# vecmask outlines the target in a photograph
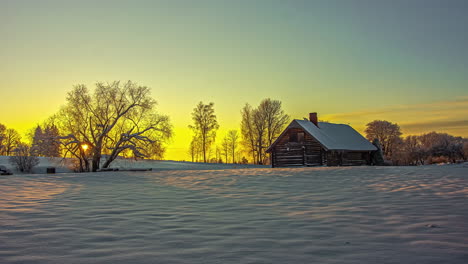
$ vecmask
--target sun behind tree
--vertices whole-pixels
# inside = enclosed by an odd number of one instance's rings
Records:
[[[150,157],[155,149],[164,152],[163,144],[172,136],[172,127],[167,116],[158,114],[155,109],[157,103],[150,95],[150,89],[145,86],[140,86],[130,81],[123,83],[116,81],[110,83],[97,83],[96,88],[92,94],[85,85],[77,85],[68,94],[66,104],[57,115],[59,130],[62,136],[60,138],[66,154],[79,160],[80,170],[84,171],[88,170],[88,159],[91,158],[91,171],[97,171],[101,165],[101,158],[105,157],[102,167],[107,168],[120,154],[128,153],[136,157]],[[155,148],[156,143],[159,147]]]

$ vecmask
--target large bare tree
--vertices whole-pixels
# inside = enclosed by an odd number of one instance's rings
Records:
[[[207,160],[207,154],[210,147],[215,140],[216,136],[216,132],[219,127],[216,116],[214,112],[214,103],[204,104],[201,102],[194,108],[192,113],[193,125],[188,126],[195,132],[195,136],[199,138],[203,155],[203,160],[206,164]]]
[[[282,109],[282,105],[281,101],[277,100],[272,100],[268,98],[263,100],[260,104],[258,108],[258,112],[262,113],[261,116],[264,120],[266,129],[266,133],[267,147],[273,143],[276,139],[282,132],[284,128],[288,123],[290,118]]]
[[[242,110],[241,133],[243,140],[243,144],[252,155],[255,164],[264,164],[267,160],[267,155],[265,151],[268,146],[272,144],[281,133],[284,128],[289,122],[290,118],[283,110],[281,101],[268,98],[261,101],[260,105],[256,109],[247,104]]]
[[[172,129],[168,117],[155,112],[156,101],[150,95],[150,89],[145,86],[140,86],[130,81],[123,83],[116,81],[111,83],[97,83],[95,89],[92,94],[85,85],[77,85],[67,94],[67,103],[60,111],[57,116],[60,121],[59,131],[63,134],[61,138],[66,151],[72,156],[78,158],[83,165],[82,169],[86,171],[90,165],[90,170],[95,171],[100,168],[102,155],[106,153],[106,159],[102,167],[107,168],[118,155],[126,151],[130,151],[134,157],[148,157],[152,155],[149,151],[154,144],[159,144],[160,149],[165,141],[171,137]],[[89,158],[92,164],[87,164]]]
[[[391,156],[393,147],[399,142],[402,141],[400,137],[402,134],[398,125],[384,120],[375,120],[365,125],[368,127],[365,129],[366,137],[369,141],[373,141],[374,139],[378,139],[381,145],[384,156],[388,158]]]

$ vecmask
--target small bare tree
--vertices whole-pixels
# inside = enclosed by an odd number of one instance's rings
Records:
[[[216,116],[214,112],[214,103],[210,103],[205,105],[203,102],[199,102],[199,104],[194,108],[192,113],[192,117],[194,124],[189,126],[195,133],[195,134],[200,140],[201,147],[203,155],[203,162],[207,163],[207,156],[208,150],[215,140],[216,136],[216,132],[219,127]]]
[[[3,145],[6,134],[5,136],[6,128],[6,126],[0,123],[0,155],[4,155],[3,154],[4,145]]]
[[[11,156],[9,159],[10,164],[16,167],[17,170],[21,172],[25,172],[29,173],[32,172],[32,169],[39,164],[39,160],[36,156],[32,156],[31,153],[31,149],[28,145],[23,143],[19,143],[15,149],[13,151],[14,156]]]
[[[221,152],[223,156],[224,154],[225,159],[225,163],[228,163],[228,157],[230,153],[230,144],[228,139],[227,136],[225,136],[221,144]]]
[[[229,146],[229,150],[231,154],[232,159],[232,163],[235,163],[236,161],[235,156],[238,146],[238,142],[239,136],[237,130],[229,130],[227,136],[227,141]]]
[[[21,140],[21,136],[20,135],[15,129],[9,128],[5,130],[2,142],[3,147],[2,147],[0,155],[4,155],[8,156],[12,155],[14,151],[19,145]]]
[[[251,155],[253,163],[257,163],[257,156],[256,152],[258,151],[255,144],[256,140],[255,139],[253,119],[253,108],[248,104],[246,104],[241,111],[241,118],[242,116],[241,124],[241,133],[242,139],[241,143],[244,149]]]
[[[215,153],[215,157],[216,163],[223,163],[222,161],[221,152],[222,154],[221,148],[220,146],[216,146]]]

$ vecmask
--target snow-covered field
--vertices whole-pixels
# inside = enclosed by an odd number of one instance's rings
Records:
[[[461,165],[444,166],[398,167],[356,167],[275,169],[265,168],[212,170],[166,170],[147,172],[66,173],[51,175],[24,175],[0,176],[0,263],[325,263],[468,263],[468,168]]]
[[[210,170],[229,169],[252,168],[265,168],[270,166],[253,165],[231,164],[204,163],[172,161],[142,160],[136,161],[132,159],[117,159],[109,166],[112,168],[117,168],[122,170],[150,168],[155,171],[168,170]],[[39,157],[39,164],[33,168],[33,174],[45,174],[48,167],[55,167],[57,173],[74,172],[70,167],[71,160],[68,159],[56,158]],[[21,174],[20,172],[16,171],[14,166],[10,164],[8,156],[0,156],[0,165],[3,165],[16,174]],[[103,159],[102,163],[104,163]]]

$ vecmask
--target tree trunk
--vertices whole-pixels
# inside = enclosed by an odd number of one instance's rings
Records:
[[[100,167],[101,151],[101,149],[100,148],[96,146],[93,150],[93,153],[91,167],[92,172],[96,172]]]
[[[202,141],[203,141],[202,143],[203,147],[202,145],[203,151],[203,160],[205,164],[206,162],[206,140],[205,136],[203,136]]]
[[[108,168],[113,161],[115,160],[116,156],[112,155],[108,157],[104,163],[102,167],[103,168]]]
[[[97,156],[93,156],[92,163],[92,172],[96,172],[99,168],[100,164],[100,157],[101,159],[100,155],[95,155]]]

